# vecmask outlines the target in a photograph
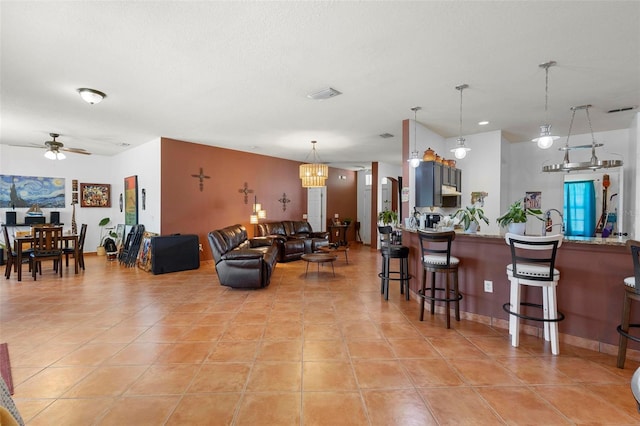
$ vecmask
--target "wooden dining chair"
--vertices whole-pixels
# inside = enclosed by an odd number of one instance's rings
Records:
[[[42,274],[42,261],[49,260],[53,260],[54,264],[54,269],[62,277],[62,258],[63,254],[62,243],[62,227],[36,227],[34,230],[34,236],[33,251],[30,255],[32,263],[32,275],[34,280],[37,280],[37,274]]]
[[[82,224],[79,236],[77,242],[77,259],[74,261],[78,262],[78,266],[84,270],[85,270],[83,251],[87,228],[87,224]],[[63,247],[63,253],[65,257],[65,264],[67,268],[69,264],[69,256],[74,256],[76,252],[75,247]]]

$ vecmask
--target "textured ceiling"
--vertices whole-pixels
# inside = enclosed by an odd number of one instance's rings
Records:
[[[451,2],[60,2],[1,1],[0,5],[1,33],[0,144],[41,145],[53,131],[67,147],[84,148],[96,154],[110,155],[127,149],[120,144],[140,145],[160,136],[302,161],[307,157],[315,139],[321,160],[342,168],[366,167],[371,161],[401,162],[401,120],[414,117],[410,108],[419,104],[418,121],[446,138],[459,135],[459,95],[454,86],[465,82],[463,134],[502,129],[509,142],[530,140],[544,121],[544,70],[537,65],[553,59],[559,64],[550,69],[549,118],[556,134],[567,135],[571,106],[593,103],[591,114],[595,132],[629,127],[635,111],[607,115],[607,110],[640,104],[640,1],[571,2],[567,1]],[[80,86],[104,90],[108,96],[101,104],[87,105],[75,92]],[[306,95],[331,85],[344,94],[326,101],[309,100]],[[583,119],[574,125],[574,133],[589,132]],[[377,136],[385,131],[396,136],[385,140]],[[490,120],[489,126],[477,126],[479,120]]]

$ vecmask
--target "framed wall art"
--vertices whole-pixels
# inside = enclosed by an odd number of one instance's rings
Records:
[[[138,188],[137,175],[132,176],[124,178],[125,195],[124,197],[125,205],[125,225],[134,225],[138,224]]]
[[[65,178],[23,176],[15,175],[0,175],[0,208],[27,208],[36,205],[41,208],[62,208],[66,207],[65,198]]]
[[[80,185],[80,203],[81,207],[111,207],[111,191],[110,184],[82,183]]]

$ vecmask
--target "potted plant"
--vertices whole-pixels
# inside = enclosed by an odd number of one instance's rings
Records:
[[[396,212],[394,211],[389,210],[385,210],[378,213],[378,222],[381,223],[386,226],[396,224],[398,220],[398,216]]]
[[[483,220],[488,226],[489,220],[485,215],[483,209],[473,206],[467,206],[466,208],[457,210],[454,214],[451,215],[452,218],[457,218],[463,225],[465,232],[471,233],[475,233],[479,228],[479,220]]]
[[[110,222],[110,218],[106,217],[101,219],[98,225],[100,228],[100,235],[99,244],[96,251],[98,255],[105,255],[106,251],[104,246],[107,238],[117,238],[117,234],[113,230],[113,228],[105,228]]]
[[[343,221],[343,223],[347,226],[351,225],[350,224],[353,220],[352,218],[348,217],[346,217]]]
[[[526,224],[528,216],[532,216],[542,221],[542,211],[538,209],[525,208],[524,205],[523,200],[518,200],[509,206],[508,211],[498,218],[496,219],[498,224],[503,228],[508,228],[508,232],[521,235],[524,235],[526,228]]]

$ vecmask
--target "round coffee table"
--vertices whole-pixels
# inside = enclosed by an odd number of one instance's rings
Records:
[[[300,257],[307,262],[306,267],[305,273],[305,277],[307,276],[309,265],[309,263],[318,263],[318,274],[319,272],[319,268],[321,263],[327,263],[327,262],[331,264],[333,276],[335,277],[335,271],[332,263],[336,260],[337,256],[331,253],[312,253],[308,254],[304,254]]]
[[[345,260],[347,264],[349,263],[348,256],[349,246],[347,245],[334,246],[328,245],[330,246],[324,246],[318,247],[318,250],[324,253],[328,253],[337,255],[337,253],[343,252],[345,256]]]

